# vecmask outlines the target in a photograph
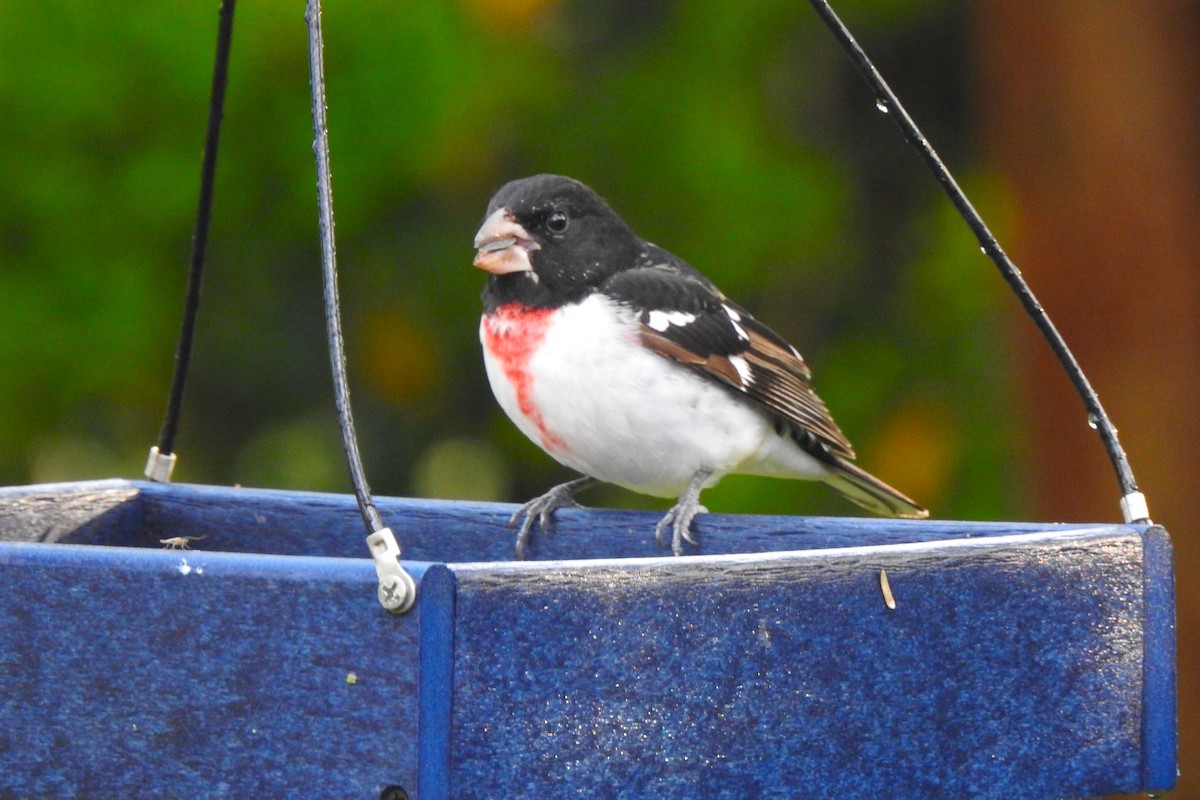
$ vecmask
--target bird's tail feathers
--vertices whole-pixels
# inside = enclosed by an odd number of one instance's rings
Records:
[[[929,516],[928,510],[897,490],[850,462],[837,458],[824,482],[848,499],[864,508],[882,516],[912,519],[923,519]]]

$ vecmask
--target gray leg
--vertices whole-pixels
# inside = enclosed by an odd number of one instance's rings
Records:
[[[656,540],[660,546],[665,546],[665,535],[668,528],[672,528],[671,548],[675,556],[683,556],[683,540],[693,545],[697,544],[691,533],[691,524],[696,515],[708,512],[698,501],[705,482],[712,475],[711,471],[702,469],[695,474],[687,487],[676,503],[659,522],[655,530]]]
[[[533,528],[535,520],[543,533],[552,533],[554,528],[553,512],[559,507],[578,505],[573,498],[575,493],[601,482],[587,475],[574,480],[555,486],[544,494],[525,503],[511,516],[508,526],[511,530],[520,518],[524,517],[517,534],[515,549],[516,558],[523,560],[526,546]]]

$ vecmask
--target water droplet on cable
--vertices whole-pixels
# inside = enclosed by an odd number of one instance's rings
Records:
[[[887,101],[881,98],[876,100],[875,105],[878,111],[886,114],[889,113],[889,109]]]
[[[1099,417],[1093,413],[1089,413],[1087,420],[1089,427],[1094,430],[1099,428]]]

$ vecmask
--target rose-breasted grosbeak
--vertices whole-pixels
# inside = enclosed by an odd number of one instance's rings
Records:
[[[730,472],[823,481],[859,505],[881,515],[923,519],[929,512],[906,496],[851,463],[855,452],[811,386],[809,370],[796,349],[729,299],[696,269],[667,251],[640,238],[596,193],[580,182],[562,176],[540,175],[507,183],[493,197],[476,237],[474,265],[489,272],[480,331],[487,374],[496,400],[521,431],[555,459],[584,475],[524,504],[510,519],[510,528],[523,517],[515,546],[521,558],[534,523],[549,528],[555,508],[572,503],[576,491],[602,480],[655,496],[678,496],[678,501],[656,526],[656,538],[662,545],[670,528],[673,553],[681,555],[694,517],[705,510],[699,503],[700,492]]]

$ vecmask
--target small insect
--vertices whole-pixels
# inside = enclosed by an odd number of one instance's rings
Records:
[[[164,549],[174,550],[177,549],[186,550],[190,549],[189,544],[190,542],[206,538],[205,536],[190,536],[182,535],[163,539],[159,539],[160,543],[164,545]]]
[[[884,601],[888,609],[896,610],[896,602],[892,592],[889,580],[885,569],[881,569],[879,577],[881,590],[882,590]]]

